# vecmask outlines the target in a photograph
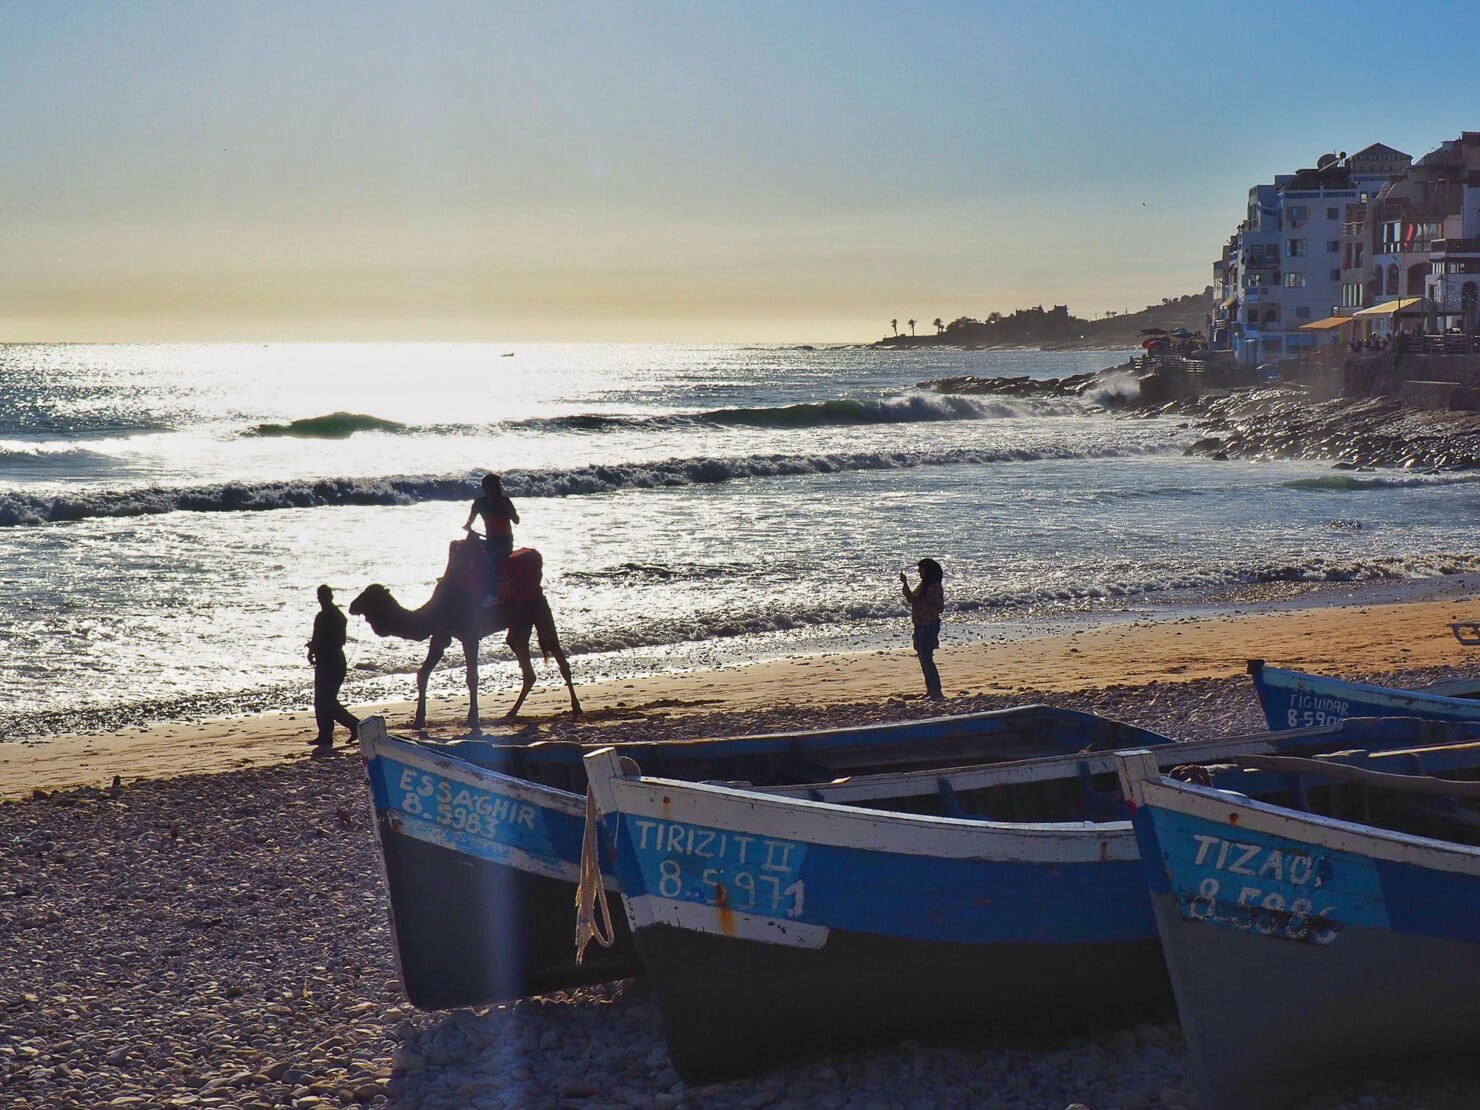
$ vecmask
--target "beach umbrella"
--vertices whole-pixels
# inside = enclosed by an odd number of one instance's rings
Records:
[[[1190,338],[1192,334],[1184,328],[1178,327],[1170,332],[1171,335],[1176,338]]]

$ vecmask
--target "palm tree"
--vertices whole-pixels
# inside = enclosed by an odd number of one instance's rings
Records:
[[[936,329],[938,335],[942,334],[945,326],[941,318],[938,317],[933,320],[933,325]]]
[[[912,337],[915,335],[915,327],[916,323],[915,319],[911,318],[907,322],[910,329]]]
[[[891,319],[891,326],[896,337],[898,336],[898,321],[896,317],[895,319]]]

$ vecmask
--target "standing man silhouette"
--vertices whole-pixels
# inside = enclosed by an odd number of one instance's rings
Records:
[[[312,637],[307,645],[309,662],[315,667],[314,690],[314,705],[317,724],[317,738],[310,743],[321,752],[332,748],[334,726],[337,722],[349,728],[351,742],[358,738],[358,720],[339,702],[339,691],[347,672],[347,663],[344,651],[347,631],[347,617],[334,603],[332,589],[327,585],[320,585],[316,591],[321,610],[315,617]]]

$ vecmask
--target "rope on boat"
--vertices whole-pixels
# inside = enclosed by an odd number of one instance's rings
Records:
[[[576,898],[575,957],[577,965],[582,964],[584,952],[589,942],[594,939],[601,947],[610,948],[616,940],[599,862],[598,836],[597,832],[598,818],[593,791],[588,787],[586,806],[586,817]]]

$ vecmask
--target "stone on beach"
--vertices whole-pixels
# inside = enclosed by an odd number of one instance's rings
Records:
[[[502,1107],[593,1106],[740,1108],[762,1106],[1040,1108],[1078,1103],[1099,1110],[1194,1106],[1176,1025],[1152,1024],[1027,1051],[963,1036],[805,1062],[740,1081],[695,1089],[682,1083],[667,1061],[658,1007],[643,984],[627,981],[475,1011],[417,1013],[398,993],[372,817],[358,760],[298,758],[258,768],[60,791],[0,805],[0,1089],[15,1110],[85,1106]],[[998,707],[1036,697],[1190,737],[1259,727],[1259,714],[1245,679],[1202,679],[1147,688],[1125,685],[1074,692],[1016,691],[954,702],[956,713]],[[545,735],[618,742],[655,735],[715,735],[902,718],[928,711],[922,704],[896,700],[814,708],[785,706],[735,713],[722,709],[685,718],[631,715],[602,722],[547,721]],[[1380,1110],[1403,1105],[1404,1089],[1368,1086],[1347,1099],[1374,1098]]]

